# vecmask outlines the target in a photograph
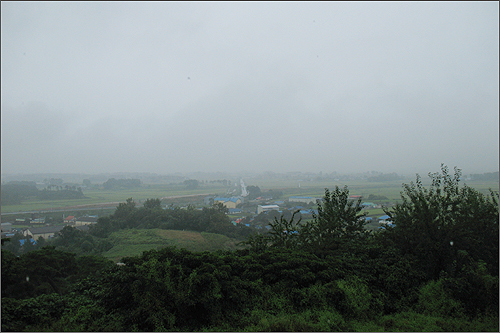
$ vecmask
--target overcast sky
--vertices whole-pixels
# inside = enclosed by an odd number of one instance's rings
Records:
[[[153,172],[161,174],[202,171],[349,172],[375,171],[409,174],[440,171],[440,163],[461,168],[466,173],[490,172],[499,170],[499,2],[310,3],[144,2],[84,2],[9,2],[1,1],[1,173],[45,173]]]

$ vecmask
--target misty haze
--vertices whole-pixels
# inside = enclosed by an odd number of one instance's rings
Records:
[[[1,6],[1,331],[362,331],[499,331],[499,2],[22,2],[2,1]]]
[[[412,175],[437,170],[441,163],[462,168],[466,174],[498,171],[499,148],[498,4],[494,3],[187,3],[26,3],[2,2],[1,93],[2,105],[1,160],[2,174],[23,173],[65,173],[150,172],[161,174],[180,172],[362,172],[371,170]]]

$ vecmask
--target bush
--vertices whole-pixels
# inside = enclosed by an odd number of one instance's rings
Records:
[[[336,283],[339,288],[344,294],[345,298],[339,311],[349,318],[356,319],[368,319],[372,313],[373,315],[372,303],[374,303],[374,299],[369,291],[368,286],[359,278],[355,276],[350,276],[345,279],[339,280]]]
[[[352,328],[336,310],[332,309],[327,310],[317,311],[312,311],[308,310],[300,313],[294,313],[284,312],[274,315],[270,315],[264,312],[254,312],[252,317],[256,323],[243,329],[246,331],[265,332],[323,332],[346,331],[351,331]]]
[[[459,302],[453,299],[450,292],[446,290],[443,285],[443,280],[430,281],[420,289],[419,299],[417,309],[424,314],[442,316],[453,316],[455,317],[463,315],[463,305]]]
[[[403,331],[424,332],[477,332],[481,331],[492,332],[499,332],[498,315],[471,320],[467,318],[453,318],[451,317],[445,318],[438,316],[422,314],[409,311],[397,314],[384,316],[374,323],[368,323],[364,325],[360,325],[355,328],[359,331],[390,331],[399,332]],[[379,327],[374,328],[375,324]]]

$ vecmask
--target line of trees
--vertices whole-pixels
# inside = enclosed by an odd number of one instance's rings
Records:
[[[370,182],[382,182],[389,181],[400,180],[404,178],[396,173],[390,173],[388,174],[381,174],[374,176],[369,177],[366,179]]]
[[[103,183],[103,188],[106,190],[127,189],[130,189],[140,187],[141,183],[140,179],[119,179],[111,178],[109,179]]]
[[[106,217],[101,217],[96,225],[90,227],[90,233],[95,236],[101,238],[106,237],[114,231],[121,229],[137,228],[138,229],[151,229],[155,228],[179,230],[188,230],[202,232],[208,232],[222,234],[232,238],[243,239],[250,234],[254,232],[254,230],[245,226],[236,226],[231,223],[227,215],[227,209],[220,203],[216,203],[210,208],[205,207],[201,210],[196,209],[192,206],[188,206],[186,210],[176,206],[172,206],[162,210],[160,199],[147,199],[144,203],[142,207],[137,207],[133,199],[129,198],[125,203],[120,203],[113,215]]]
[[[499,172],[497,171],[498,172],[494,172],[479,174],[471,174],[470,177],[472,180],[483,181],[499,181]]]
[[[2,185],[1,200],[3,205],[21,204],[23,200],[30,198],[35,198],[43,200],[66,199],[79,199],[84,197],[81,187],[65,185],[66,186],[50,184],[42,190],[38,189],[34,181],[13,181]]]
[[[39,193],[35,182],[31,181],[11,181],[6,184],[2,184],[1,189],[1,201],[2,205],[20,204],[26,198],[35,196]]]

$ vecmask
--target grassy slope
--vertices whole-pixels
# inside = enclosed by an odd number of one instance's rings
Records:
[[[105,257],[117,261],[123,257],[141,255],[143,251],[170,246],[174,246],[196,252],[222,250],[235,250],[237,241],[226,236],[217,234],[201,232],[173,230],[153,229],[128,229],[118,231],[111,234],[109,240],[115,245],[112,249],[102,254]]]

